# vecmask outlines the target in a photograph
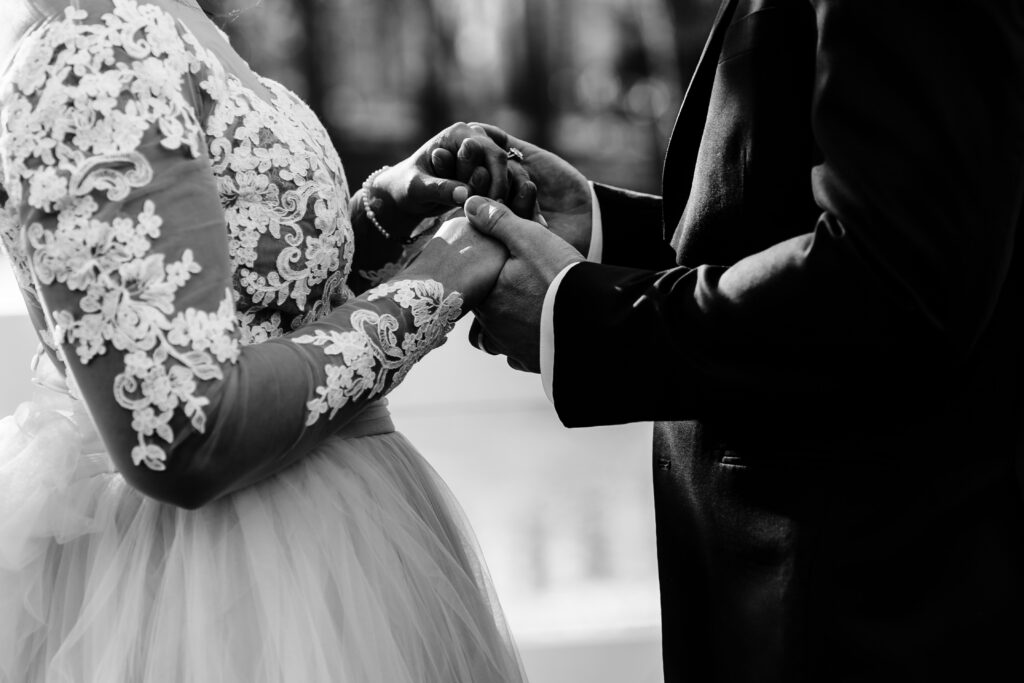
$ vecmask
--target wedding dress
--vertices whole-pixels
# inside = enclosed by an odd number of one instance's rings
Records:
[[[0,82],[0,168],[2,180],[0,233],[45,348],[37,363],[38,396],[0,423],[0,680],[4,683],[477,683],[522,681],[521,667],[469,532],[443,483],[392,424],[383,397],[423,355],[442,341],[461,311],[461,298],[432,280],[373,283],[374,274],[395,270],[356,248],[344,169],[321,124],[298,98],[274,82],[227,69],[226,45],[210,49],[169,5],[147,0],[84,0],[62,9],[26,36]],[[141,494],[139,488],[160,491],[170,477],[194,485],[172,504]],[[237,483],[230,494],[211,496],[226,479]],[[280,463],[251,457],[253,453],[281,453]]]

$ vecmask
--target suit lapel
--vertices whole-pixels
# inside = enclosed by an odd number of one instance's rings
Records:
[[[694,174],[694,165],[706,119],[719,56],[726,31],[731,22],[738,0],[723,0],[716,17],[709,37],[687,90],[670,139],[664,163],[662,196],[666,239],[670,238],[683,213]]]

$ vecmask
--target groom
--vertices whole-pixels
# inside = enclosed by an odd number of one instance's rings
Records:
[[[1024,168],[1024,4],[1014,0],[725,0],[689,89],[667,152],[661,198],[593,185],[558,157],[489,127],[489,135],[521,160],[539,189],[539,204],[550,230],[482,197],[470,198],[466,210],[475,228],[505,243],[512,255],[486,307],[478,313],[478,344],[523,369],[541,372],[558,414],[568,427],[655,420],[654,463],[666,681],[932,681],[1020,679],[1024,674],[1024,505],[1016,469],[1024,433],[1024,302],[1022,295]]]

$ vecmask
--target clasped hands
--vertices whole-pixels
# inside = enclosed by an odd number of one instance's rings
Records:
[[[441,282],[447,291],[459,291],[476,316],[471,332],[471,343],[489,353],[505,355],[511,367],[538,373],[540,366],[540,320],[544,298],[551,282],[564,267],[583,260],[589,245],[592,222],[591,190],[586,178],[568,163],[546,150],[512,137],[496,127],[482,124],[456,124],[435,137],[397,168],[393,178],[405,177],[410,193],[430,194],[435,202],[452,206],[464,202],[464,215],[446,221],[400,277],[429,278]]]

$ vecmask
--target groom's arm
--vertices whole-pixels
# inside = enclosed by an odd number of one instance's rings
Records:
[[[614,187],[596,182],[592,184],[600,218],[595,224],[595,229],[600,231],[602,245],[600,262],[610,265],[658,270],[675,266],[675,254],[664,235],[661,197]]]
[[[929,386],[941,397],[942,382],[963,365],[991,319],[1011,266],[1024,189],[1024,10],[1018,4],[992,0],[953,7],[921,1],[889,3],[854,0],[816,1],[819,41],[812,127],[825,162],[813,170],[813,192],[822,213],[813,230],[728,266],[658,269],[578,263],[566,271],[553,295],[554,360],[552,374],[555,406],[566,425],[579,426],[657,419],[685,419],[746,409],[813,411],[864,399],[893,406],[907,396],[922,396]],[[605,216],[606,236],[617,234]]]
[[[661,197],[598,183],[591,181],[592,205],[592,226],[587,258],[588,262],[635,268],[667,268],[674,265],[674,251],[664,238]],[[555,295],[567,269],[553,281],[543,303],[540,331],[540,366],[545,393],[552,400],[552,379],[554,360],[554,336],[553,315]]]

